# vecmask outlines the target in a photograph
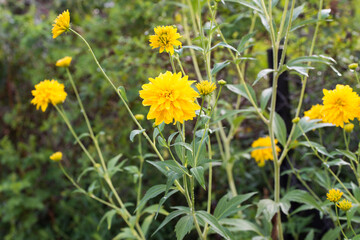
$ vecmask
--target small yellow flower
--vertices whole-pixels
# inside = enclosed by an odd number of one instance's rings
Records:
[[[268,136],[257,139],[253,142],[251,146],[252,147],[254,148],[259,147],[259,149],[256,149],[251,152],[251,157],[254,158],[257,163],[259,167],[261,167],[265,166],[265,161],[268,160],[274,160],[274,158],[271,146],[271,140],[269,136]],[[277,154],[282,150],[276,145],[276,150]],[[278,142],[279,141],[275,139],[275,143],[277,144]]]
[[[349,123],[345,125],[344,128],[345,132],[350,133],[352,132],[354,128],[354,124],[350,123]]]
[[[31,102],[32,104],[36,105],[37,110],[40,106],[43,113],[46,110],[49,103],[56,105],[65,101],[67,94],[64,89],[64,85],[55,80],[45,80],[35,85],[35,90],[32,91],[32,94],[34,97]]]
[[[354,70],[356,70],[358,67],[358,63],[353,63],[348,65],[349,69]]]
[[[349,201],[345,199],[343,199],[343,200],[338,203],[339,204],[336,204],[341,210],[346,212],[347,211],[352,207],[352,203]]]
[[[153,78],[149,78],[150,83],[143,85],[139,95],[143,100],[142,104],[145,106],[150,106],[150,109],[146,119],[155,119],[155,125],[158,125],[164,122],[168,124],[174,121],[174,125],[177,122],[183,123],[183,121],[190,120],[196,116],[195,111],[200,109],[200,107],[195,101],[199,95],[191,86],[194,81],[188,81],[188,76],[182,77],[181,72],[177,73],[172,73],[168,71],[165,73],[160,75],[154,79]]]
[[[67,56],[65,57],[60,59],[56,62],[56,66],[59,67],[69,67],[71,63],[72,59],[72,57]]]
[[[342,192],[338,189],[330,189],[328,193],[326,195],[328,200],[335,203],[339,201],[343,194],[343,192]]]
[[[70,14],[68,10],[67,10],[62,13],[63,14],[58,15],[54,22],[52,30],[53,37],[54,39],[66,31],[70,28]]]
[[[313,120],[316,119],[323,119],[322,108],[323,110],[323,105],[317,104],[315,105],[313,105],[310,110],[304,112],[304,116],[309,118]]]
[[[174,47],[182,46],[182,45],[181,41],[176,40],[182,37],[178,32],[177,34],[177,29],[172,26],[159,26],[154,29],[155,35],[151,35],[150,38],[150,46],[152,46],[152,49],[159,48],[160,48],[159,51],[161,54],[164,50],[172,55],[174,54]]]
[[[203,81],[200,81],[202,82],[196,84],[196,88],[197,88],[200,94],[200,95],[205,96],[209,95],[216,89],[216,85],[215,84],[210,82],[207,80]]]
[[[357,93],[353,91],[351,87],[347,85],[342,85],[338,84],[334,90],[329,90],[323,89],[324,96],[323,99],[323,104],[324,106],[321,112],[323,116],[324,121],[330,123],[334,124],[337,126],[344,127],[344,123],[348,123],[356,117],[360,117],[360,98]]]
[[[58,162],[62,160],[62,152],[57,152],[53,153],[50,157],[51,160],[55,162]]]
[[[144,115],[142,114],[136,114],[135,117],[136,120],[140,121],[144,120]]]

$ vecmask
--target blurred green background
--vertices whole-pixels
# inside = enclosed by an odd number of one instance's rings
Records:
[[[64,154],[64,165],[73,176],[77,176],[90,164],[51,105],[45,113],[38,111],[30,103],[32,86],[45,79],[56,79],[64,83],[69,94],[64,105],[79,135],[87,130],[82,119],[64,70],[55,67],[56,60],[65,56],[73,56],[71,70],[96,133],[102,132],[100,142],[106,157],[111,157],[123,152],[130,164],[138,164],[131,158],[137,151],[129,142],[128,137],[134,126],[113,90],[103,78],[81,40],[69,33],[52,40],[51,24],[58,14],[69,8],[72,27],[83,35],[93,47],[95,53],[105,70],[117,85],[126,87],[130,106],[135,113],[147,114],[147,109],[141,105],[138,91],[148,78],[171,69],[167,55],[151,49],[148,44],[148,37],[158,25],[177,25],[180,33],[184,33],[181,25],[182,11],[179,1],[120,0],[116,1],[95,0],[91,1],[49,0],[33,0],[19,1],[1,0],[0,5],[0,100],[0,238],[5,240],[18,239],[110,239],[115,236],[123,225],[120,219],[114,219],[112,228],[108,230],[106,224],[97,225],[107,208],[81,195],[73,193],[73,187],[64,177],[56,164],[49,160],[50,153],[61,150]],[[321,28],[315,54],[324,54],[332,57],[338,62],[335,67],[344,75],[340,77],[328,67],[319,65],[311,75],[305,101],[305,111],[314,103],[319,103],[323,87],[334,87],[336,83],[355,84],[355,78],[346,68],[349,63],[358,61],[360,54],[359,36],[360,8],[355,0],[325,0],[325,8],[332,8],[330,21],[324,22]],[[238,5],[228,3],[219,7],[218,21],[223,22],[222,28],[230,44],[237,45],[241,37],[247,33],[251,15],[250,11]],[[249,54],[257,59],[247,64],[247,80],[252,83],[260,69],[267,68],[266,51],[269,46],[268,37],[257,18],[255,40]],[[262,191],[265,181],[258,180],[259,170],[254,162],[238,161],[234,171],[240,193]],[[314,28],[311,24],[291,34],[288,58],[306,55]],[[234,142],[234,149],[246,149],[256,137],[265,131],[256,125],[245,121]],[[121,173],[113,180],[121,195],[130,202],[135,199],[134,185],[131,174]],[[144,191],[150,186],[165,182],[152,167],[145,165]],[[297,5],[305,4],[305,10],[300,19],[315,18],[318,0],[302,0]],[[218,197],[226,193],[226,179],[223,171],[219,169],[215,174],[217,188],[214,193]],[[188,52],[184,51],[181,59],[190,78],[196,79]],[[236,75],[230,66],[218,74],[218,78],[232,82]],[[292,76],[291,88],[293,105],[297,103],[299,84],[298,79]],[[173,228],[169,227],[158,234],[153,239],[169,239],[174,237]],[[227,60],[227,51],[218,51],[213,55],[214,63]],[[90,175],[80,181],[83,186],[91,184]],[[330,133],[328,141],[336,147],[335,135]],[[265,82],[256,86],[259,90],[269,85]],[[199,191],[199,202],[207,196]],[[145,121],[145,126],[151,130],[151,121]],[[94,152],[93,146],[89,145],[90,152]],[[234,99],[227,97],[229,104]],[[307,167],[312,163],[302,163]],[[213,42],[220,42],[217,37]],[[160,217],[155,224],[159,225]],[[224,95],[232,95],[225,91]]]

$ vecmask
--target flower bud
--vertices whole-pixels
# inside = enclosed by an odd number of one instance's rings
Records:
[[[224,80],[222,79],[218,81],[218,84],[222,86],[227,84],[228,83]]]
[[[297,117],[293,119],[292,122],[293,123],[295,124],[299,122],[301,120],[299,119],[301,118]]]
[[[72,57],[67,56],[63,58],[62,58],[57,61],[55,65],[58,67],[69,67],[71,63],[72,59]]]
[[[358,64],[357,63],[353,63],[348,65],[349,69],[354,70],[356,70],[358,68]]]
[[[55,162],[58,162],[62,160],[62,152],[57,152],[53,153],[50,157],[51,160]]]
[[[349,123],[345,125],[344,128],[345,132],[350,133],[352,132],[354,128],[354,124],[350,123]]]
[[[135,117],[136,120],[140,121],[144,120],[144,115],[142,114],[136,114]]]

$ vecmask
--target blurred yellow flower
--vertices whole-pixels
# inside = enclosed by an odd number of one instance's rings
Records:
[[[315,105],[313,105],[310,110],[304,112],[304,116],[309,118],[313,120],[314,119],[323,119],[322,108],[323,110],[323,105],[317,104]]]
[[[35,85],[35,90],[32,90],[32,94],[34,97],[31,102],[32,104],[36,105],[37,110],[40,106],[43,113],[46,110],[49,103],[56,105],[65,101],[67,94],[64,89],[64,85],[55,80],[45,80]]]
[[[255,148],[258,147],[260,148],[258,149],[256,149],[251,152],[251,157],[254,158],[257,163],[259,167],[261,167],[265,166],[265,161],[268,160],[274,160],[274,158],[271,146],[271,140],[269,136],[267,136],[265,137],[259,138],[252,143],[251,147]],[[276,145],[276,150],[277,154],[282,150]],[[279,141],[275,139],[275,143],[277,144],[278,142]]]
[[[181,122],[192,119],[196,116],[195,111],[200,109],[200,106],[195,101],[199,95],[191,86],[194,81],[188,81],[188,76],[182,77],[181,72],[177,73],[172,73],[168,71],[165,73],[160,75],[154,79],[153,78],[149,78],[150,83],[143,85],[139,95],[143,100],[142,104],[145,106],[150,106],[150,109],[146,119],[155,119],[155,125],[158,125],[164,122],[168,124],[174,121],[174,125],[177,122],[183,123]]]
[[[350,210],[351,206],[352,208],[352,203],[349,201],[345,199],[344,199],[341,201],[337,204],[336,204],[341,210],[346,212],[346,211]]]
[[[56,66],[59,67],[69,67],[71,63],[72,59],[72,57],[67,56],[65,57],[60,59],[56,62]]]
[[[182,43],[176,39],[182,38],[181,37],[181,36],[178,32],[177,34],[177,29],[171,26],[159,26],[154,29],[155,35],[151,35],[150,38],[150,46],[152,46],[152,49],[159,48],[160,48],[159,51],[161,54],[164,50],[172,55],[174,54],[174,47],[182,46]]]
[[[135,117],[136,120],[140,121],[144,120],[144,115],[142,114],[136,114]]]
[[[329,90],[323,89],[324,96],[323,99],[323,104],[324,106],[321,112],[323,115],[324,121],[330,123],[343,127],[345,122],[347,123],[360,115],[360,98],[356,92],[353,92],[353,90],[350,86],[346,85],[340,85],[338,84],[334,90]]]
[[[343,194],[343,192],[342,192],[338,189],[330,189],[328,193],[326,195],[328,200],[335,203],[339,201]]]
[[[50,157],[51,160],[55,162],[61,161],[62,159],[62,152],[57,152],[53,153]]]
[[[216,89],[216,85],[215,84],[210,82],[207,80],[203,81],[200,81],[202,82],[196,84],[196,88],[197,88],[200,94],[200,95],[205,96],[209,95],[210,94]]]
[[[62,13],[63,14],[58,15],[54,22],[52,30],[53,37],[54,39],[70,28],[70,14],[68,10],[67,10]]]

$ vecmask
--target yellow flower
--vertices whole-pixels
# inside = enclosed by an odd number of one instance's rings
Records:
[[[61,161],[62,159],[62,152],[57,152],[53,153],[50,157],[51,160],[55,162]]]
[[[268,160],[274,160],[273,154],[271,146],[271,140],[269,136],[268,136],[257,139],[253,142],[251,146],[254,148],[258,147],[262,147],[261,148],[253,150],[251,153],[251,157],[254,158],[257,163],[259,167],[263,167],[265,165],[265,161]],[[277,154],[282,150],[276,145],[276,150]],[[277,144],[278,142],[279,141],[275,139],[275,143]]]
[[[181,37],[181,36],[178,32],[177,34],[177,29],[171,26],[159,26],[154,29],[155,35],[151,35],[150,38],[150,46],[152,46],[152,49],[156,48],[160,48],[159,52],[162,53],[164,50],[172,55],[174,54],[174,47],[182,46],[182,43],[176,39],[182,38]]]
[[[56,66],[59,67],[69,67],[71,63],[72,59],[72,57],[67,56],[65,57],[60,59],[56,62]]]
[[[343,199],[343,200],[338,203],[339,204],[336,204],[341,210],[346,212],[347,211],[352,207],[352,203],[349,201],[345,199]]]
[[[323,100],[323,104],[324,106],[321,112],[323,115],[324,121],[330,123],[343,127],[344,123],[348,123],[349,121],[354,119],[355,117],[359,117],[360,109],[360,98],[353,90],[350,86],[346,85],[337,85],[335,90],[328,90],[324,89],[323,91],[324,95]]]
[[[323,119],[323,117],[322,110],[324,106],[319,104],[315,104],[317,105],[313,105],[310,110],[304,112],[304,116],[309,118],[312,119]]]
[[[47,108],[48,104],[51,103],[54,105],[56,105],[65,101],[67,94],[64,89],[64,85],[55,80],[45,80],[35,85],[35,90],[32,91],[32,94],[34,97],[31,102],[31,103],[35,105],[38,110],[40,106],[44,113]]]
[[[183,123],[181,122],[192,119],[196,116],[195,111],[200,109],[200,106],[195,101],[199,95],[191,86],[194,81],[188,81],[188,76],[182,77],[181,72],[177,73],[172,73],[168,71],[165,73],[160,75],[154,79],[153,78],[149,78],[150,83],[143,85],[139,95],[143,100],[142,104],[145,106],[150,106],[150,109],[146,119],[155,119],[155,125],[158,125],[164,122],[168,124],[174,121],[174,125],[177,122]]]
[[[62,13],[63,14],[58,15],[54,22],[52,30],[53,37],[54,39],[66,31],[70,28],[70,14],[68,10],[67,10]]]
[[[345,132],[350,133],[352,132],[354,128],[354,124],[350,123],[349,123],[345,125],[344,128]]]
[[[338,189],[334,190],[336,189],[331,189],[326,195],[328,200],[335,203],[339,201],[343,194],[343,192],[342,192]]]
[[[210,94],[216,89],[216,85],[215,84],[210,82],[207,80],[203,81],[200,81],[202,82],[196,84],[196,88],[197,88],[200,94],[200,95],[205,96]]]

